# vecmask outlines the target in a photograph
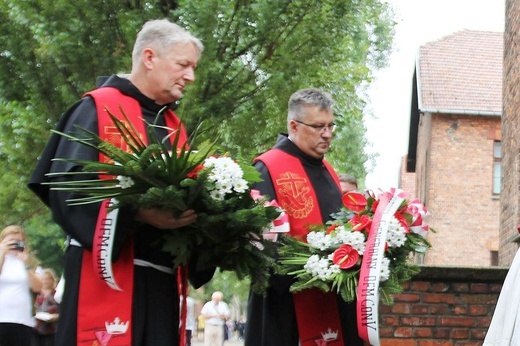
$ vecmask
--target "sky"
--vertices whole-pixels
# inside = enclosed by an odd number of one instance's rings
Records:
[[[370,144],[364,149],[368,153],[378,153],[374,167],[367,165],[368,174],[365,182],[366,188],[373,190],[387,190],[391,187],[397,187],[401,158],[407,154],[412,80],[416,56],[421,45],[465,29],[504,32],[505,0],[385,0],[394,8],[397,24],[395,30],[394,47],[387,67],[377,72],[375,81],[368,90],[369,99],[364,117],[367,129],[366,138]]]

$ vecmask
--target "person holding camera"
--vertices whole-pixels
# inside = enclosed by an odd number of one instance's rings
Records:
[[[43,284],[42,279],[35,271],[35,267],[36,261],[30,254],[26,245],[26,238],[24,229],[18,225],[10,225],[3,229],[0,235],[0,346],[16,345],[19,346],[31,346],[32,330],[34,324],[31,291],[37,293],[41,290]]]

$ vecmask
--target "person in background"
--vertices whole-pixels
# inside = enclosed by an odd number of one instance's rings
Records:
[[[234,326],[234,322],[229,319],[228,319],[225,324],[225,334],[228,336],[224,338],[226,339],[224,340],[230,340],[233,338],[234,330],[235,332]]]
[[[156,208],[122,207],[117,210],[117,216],[110,212],[107,202],[72,207],[67,201],[75,196],[69,192],[52,190],[46,183],[50,181],[61,182],[73,179],[97,179],[96,174],[89,177],[70,176],[68,172],[81,171],[83,167],[74,160],[102,161],[97,150],[70,140],[53,133],[27,186],[51,209],[54,221],[67,233],[68,242],[64,272],[65,286],[56,333],[56,346],[90,346],[95,343],[141,346],[158,345],[178,346],[182,337],[174,326],[179,326],[179,283],[186,287],[184,280],[177,281],[177,268],[173,267],[174,257],[161,249],[163,236],[167,230],[183,227],[196,221],[197,216],[193,210],[186,210],[176,218],[168,211]],[[115,134],[106,107],[114,114],[119,114],[121,105],[126,114],[131,114],[132,127],[147,141],[146,124],[154,124],[152,137],[174,139],[173,133],[179,133],[178,147],[182,147],[187,139],[187,133],[172,109],[175,102],[181,99],[185,88],[195,80],[195,70],[203,48],[201,41],[178,25],[165,19],[147,21],[137,35],[133,48],[131,73],[123,78],[112,74],[100,88],[90,92],[63,114],[57,126],[59,132],[76,135],[78,126],[122,147],[124,141]],[[191,283],[196,289],[211,279],[215,269],[202,272],[193,267],[188,272]],[[109,248],[113,257],[105,259],[99,256],[109,253]]]
[[[338,175],[339,177],[342,195],[348,192],[356,192],[358,188],[357,179],[352,176],[348,174],[343,173]]]
[[[188,296],[187,295],[186,302],[187,309],[186,314],[186,346],[191,346],[191,342],[196,328],[195,307],[195,301],[192,297]],[[182,295],[181,298],[181,308],[182,306]]]
[[[211,301],[205,303],[200,313],[204,316],[205,321],[204,342],[204,346],[222,346],[225,338],[224,333],[226,325],[226,321],[230,318],[230,312],[227,304],[223,300],[223,293],[219,291],[215,291],[211,297]]]
[[[199,341],[199,342],[204,340],[205,321],[205,319],[204,317],[201,313],[197,318],[197,341]]]
[[[238,338],[239,340],[243,340],[244,336],[245,326],[246,324],[242,317],[239,321],[236,321],[236,323],[235,330],[236,330],[238,334]]]
[[[332,97],[327,93],[318,89],[310,88],[297,91],[290,97],[288,105],[287,128],[289,134],[280,134],[274,147],[254,160],[254,166],[261,174],[263,181],[253,186],[263,195],[276,200],[289,216],[290,229],[289,236],[304,240],[309,231],[309,225],[325,223],[331,219],[330,215],[339,211],[342,205],[342,195],[339,178],[331,166],[324,158],[331,144],[335,127]],[[245,338],[245,345],[250,346],[296,346],[319,345],[334,342],[334,345],[355,346],[362,346],[364,341],[357,335],[356,303],[344,303],[341,297],[333,293],[325,293],[318,289],[305,290],[293,294],[289,291],[294,277],[282,275],[271,275],[268,288],[265,296],[250,292]]]
[[[43,285],[41,276],[35,272],[37,262],[28,249],[26,235],[22,226],[16,225],[9,225],[0,232],[0,346],[30,346],[32,337],[32,329],[34,325],[32,299],[31,292],[39,293]]]
[[[40,292],[36,297],[34,302],[35,318],[34,336],[32,346],[54,346],[54,340],[57,321],[59,317],[59,304],[54,298],[56,291],[57,277],[53,269],[47,268],[42,270],[42,274],[43,286]]]

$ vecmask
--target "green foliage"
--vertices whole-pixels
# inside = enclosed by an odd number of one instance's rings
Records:
[[[63,266],[63,251],[65,247],[65,240],[59,227],[51,220],[44,221],[33,218],[27,223],[25,227],[31,251],[32,251],[41,263],[39,264],[44,268],[52,268],[56,270],[57,275],[61,275]]]
[[[278,132],[286,131],[286,114],[288,97],[299,88],[312,86],[326,89],[332,93],[337,103],[335,108],[339,129],[329,158],[338,169],[357,173],[359,178],[364,177],[363,163],[368,159],[363,150],[365,145],[363,134],[365,130],[362,120],[364,102],[358,94],[371,79],[371,69],[383,66],[386,62],[386,54],[393,34],[389,8],[379,1],[362,1],[327,0],[318,2],[298,1],[201,1],[182,1],[177,13],[181,22],[202,38],[206,46],[196,77],[202,81],[191,87],[179,111],[192,119],[208,118],[214,126],[210,135],[220,134],[223,143],[233,153],[238,152],[245,156],[252,156],[271,147]]]
[[[220,291],[224,293],[224,298],[228,303],[231,299],[231,297],[237,297],[240,302],[247,302],[250,289],[250,278],[239,279],[234,272],[217,270],[211,281],[206,284],[199,290],[191,290],[190,295],[197,299],[204,301],[208,301],[211,300],[211,294],[216,291]]]
[[[0,132],[0,212],[2,223],[28,223],[35,231],[45,234],[48,224],[29,220],[50,220],[47,210],[24,186],[60,114],[87,91],[93,88],[98,77],[115,73],[128,73],[131,68],[131,49],[137,32],[147,19],[166,17],[180,23],[202,39],[206,47],[197,72],[197,81],[188,88],[186,96],[180,103],[178,113],[192,130],[201,119],[210,123],[207,139],[218,139],[231,155],[248,159],[272,146],[278,132],[285,131],[287,100],[293,92],[302,87],[318,87],[330,91],[335,99],[338,128],[328,160],[340,171],[349,171],[362,181],[365,175],[363,164],[369,157],[364,153],[363,92],[371,80],[372,71],[385,65],[393,35],[392,11],[383,0],[325,0],[321,1],[287,0],[153,0],[149,1],[129,0],[0,0]]]

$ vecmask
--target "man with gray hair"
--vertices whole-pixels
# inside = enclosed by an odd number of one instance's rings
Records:
[[[254,187],[263,195],[276,200],[289,216],[290,230],[287,235],[305,240],[311,224],[324,224],[331,219],[330,215],[339,211],[342,204],[340,185],[337,174],[324,158],[330,146],[335,128],[332,97],[327,93],[317,89],[311,88],[297,91],[290,98],[288,106],[287,129],[289,134],[280,134],[274,147],[255,159],[255,167],[261,174],[262,181]],[[337,345],[360,346],[364,343],[357,335],[355,304],[347,304],[340,297],[333,293],[325,293],[318,289],[309,289],[293,294],[289,290],[293,280],[292,276],[271,275],[270,286],[265,296],[250,293],[245,340],[246,346],[302,346],[319,345],[334,341]]]
[[[345,173],[341,173],[337,176],[339,176],[342,194],[344,194],[348,192],[356,192],[358,188],[357,178]]]
[[[140,209],[132,206],[120,208],[116,217],[111,215],[104,203],[70,206],[66,201],[72,197],[69,192],[50,190],[46,182],[71,180],[70,175],[59,173],[83,170],[82,166],[74,160],[104,160],[97,151],[53,133],[29,182],[29,186],[51,210],[54,219],[67,234],[69,241],[64,272],[65,288],[56,338],[56,346],[94,345],[179,345],[179,300],[177,275],[172,256],[162,250],[161,240],[165,230],[182,227],[194,222],[197,216],[193,210],[187,210],[176,218],[169,212],[158,209]],[[88,93],[61,116],[57,130],[64,133],[73,133],[78,125],[123,148],[124,142],[117,135],[104,107],[121,118],[120,105],[143,140],[147,140],[146,124],[155,124],[156,138],[167,138],[172,131],[180,131],[179,148],[188,140],[185,130],[171,108],[172,104],[180,99],[187,85],[195,81],[195,69],[203,48],[201,41],[179,26],[164,19],[146,22],[137,36],[132,55],[132,71],[125,79],[114,74],[99,88]],[[191,269],[191,283],[197,287],[210,280],[213,271],[201,273]],[[105,260],[100,255],[111,242],[112,257]],[[51,178],[46,173],[56,173]],[[113,227],[110,232],[106,232],[107,227]]]
[[[225,338],[225,332],[227,329],[226,321],[228,321],[230,317],[230,313],[228,305],[223,300],[223,293],[220,291],[214,291],[211,297],[211,301],[205,303],[201,310],[201,314],[205,317],[204,342],[204,346],[223,346]]]

